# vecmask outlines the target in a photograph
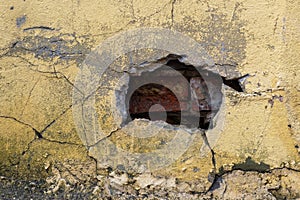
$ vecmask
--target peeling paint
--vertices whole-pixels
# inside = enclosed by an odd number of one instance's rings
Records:
[[[9,51],[4,54],[7,56],[14,56],[19,54],[24,55],[28,53],[33,54],[36,58],[48,60],[59,59],[59,61],[67,61],[74,60],[79,63],[82,62],[89,50],[88,48],[78,42],[73,34],[62,34],[58,36],[49,37],[37,36],[27,36],[20,40],[13,43]],[[51,30],[51,28],[47,27],[34,27],[30,28],[23,29],[25,30],[40,29],[44,29]]]
[[[0,198],[64,198],[79,199],[90,198],[111,199],[131,198],[152,199],[156,198],[183,199],[299,199],[300,162],[299,107],[298,53],[299,49],[299,1],[272,0],[260,2],[254,0],[240,1],[197,1],[179,0],[142,2],[133,0],[112,2],[105,0],[100,2],[81,0],[73,3],[55,0],[51,2],[24,2],[7,3],[1,8],[0,43],[0,147]],[[121,126],[122,119],[116,104],[122,104],[124,99],[115,97],[123,96],[122,77],[154,70],[158,60],[172,53],[181,56],[180,60],[184,63],[192,57],[184,54],[190,43],[174,36],[174,43],[181,44],[170,49],[176,52],[159,52],[149,49],[116,58],[104,75],[103,83],[91,82],[98,86],[86,92],[81,85],[76,85],[76,75],[82,68],[82,62],[97,45],[115,34],[143,27],[162,27],[183,33],[201,44],[193,49],[193,53],[202,48],[207,53],[193,58],[190,64],[221,75],[223,86],[222,108],[214,120],[214,130],[194,130],[141,120],[136,120]],[[165,168],[148,172],[146,166],[133,159],[122,165],[110,165],[97,159],[96,146],[103,150],[103,142],[108,141],[130,153],[148,153],[170,144],[174,134],[181,131],[194,138],[185,152]],[[104,127],[104,135],[94,137],[92,142],[83,145],[77,133],[72,114],[73,106],[85,106],[95,95],[96,115],[80,112],[82,118],[90,116]],[[72,105],[72,89],[84,99]],[[129,44],[139,41],[148,42],[155,38],[133,37]],[[132,137],[142,129],[150,138]],[[95,130],[81,124],[86,138],[89,132]],[[112,52],[120,52],[127,43],[123,43]],[[99,63],[95,58],[89,65]],[[165,37],[164,41],[171,41],[172,37]],[[100,75],[92,71],[93,78]],[[115,111],[120,118],[114,120]],[[38,191],[39,197],[34,196],[34,191]],[[112,154],[114,149],[107,148]],[[169,155],[168,151],[161,156]],[[177,152],[171,148],[170,152]],[[219,122],[223,123],[220,129]],[[228,86],[234,87],[238,92]]]

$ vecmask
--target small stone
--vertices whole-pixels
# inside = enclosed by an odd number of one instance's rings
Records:
[[[44,153],[43,156],[45,158],[46,158],[50,155],[48,153]]]
[[[101,180],[105,177],[101,175],[97,175],[96,179],[97,177],[97,180],[101,181],[99,180]]]
[[[165,187],[168,188],[175,188],[176,186],[176,178],[170,178],[166,180],[166,182]]]
[[[113,172],[109,175],[111,176],[113,176],[109,178],[111,182],[115,183],[119,185],[125,185],[127,184],[129,179],[128,180],[128,175],[126,173],[119,175],[118,175],[114,172]]]
[[[60,179],[57,184],[53,189],[52,192],[55,193],[61,188],[66,188],[64,189],[68,190],[70,186],[67,184],[65,179]]]
[[[147,173],[148,174],[143,174],[137,177],[136,180],[137,185],[141,188],[146,188],[148,186],[153,185],[156,180],[151,174]]]
[[[117,165],[117,169],[121,171],[125,171],[126,170],[124,165]]]
[[[178,191],[179,192],[188,192],[192,189],[191,188],[189,184],[185,182],[180,182],[182,183],[177,184],[176,188]]]
[[[293,160],[289,163],[293,166],[295,166],[296,162]]]
[[[99,186],[95,186],[94,190],[93,190],[92,194],[96,195],[100,193],[101,191],[100,187]]]
[[[45,164],[45,168],[44,166],[45,170],[49,169],[50,165],[51,165],[49,161],[48,160]]]

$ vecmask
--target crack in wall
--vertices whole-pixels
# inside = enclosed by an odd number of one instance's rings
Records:
[[[171,3],[171,27],[173,27],[174,23],[174,12],[176,0],[173,0]]]
[[[88,144],[85,146],[89,149],[88,150],[93,147],[97,146],[98,144],[104,140],[105,140],[111,137],[112,135],[122,129],[120,128],[118,128],[112,131],[107,135],[97,141],[93,144]]]
[[[43,137],[42,139],[49,142],[61,144],[63,145],[66,144],[71,145],[82,146],[84,145],[72,142],[69,142],[56,140],[50,139]]]
[[[34,131],[35,135],[39,138],[43,138],[42,134],[50,127],[61,117],[70,109],[72,108],[72,105],[69,106],[69,107],[62,112],[59,116],[54,119],[48,124],[40,131],[39,131],[31,125],[16,118],[15,117],[7,116],[0,115],[0,118],[10,119],[15,121],[28,127],[29,127]]]
[[[37,69],[33,69],[29,68],[31,71],[43,74],[45,75],[46,74],[52,75],[51,78],[54,76],[55,78],[59,79],[63,78],[66,82],[72,86],[72,88],[74,88],[80,93],[83,95],[83,93],[79,88],[75,86],[73,82],[71,81],[70,80],[65,74],[60,71],[56,71],[54,65],[53,67],[53,71],[42,71]]]
[[[209,149],[212,157],[211,158],[211,162],[213,167],[213,171],[209,174],[207,175],[209,176],[213,176],[213,178],[212,182],[210,186],[207,190],[203,193],[206,194],[213,188],[216,183],[218,179],[217,170],[215,152],[209,143],[208,139],[206,135],[206,134],[205,130],[201,135],[203,139],[204,142]]]
[[[34,132],[35,134],[38,138],[42,138],[41,132],[40,132],[31,125],[27,123],[17,119],[17,118],[9,116],[6,116],[0,115],[0,118],[10,119],[15,121],[21,124],[31,128]]]
[[[138,16],[138,14],[140,13],[136,12],[134,4],[134,0],[132,0],[128,3],[126,3],[124,2],[125,5],[124,6],[126,9],[120,11],[123,12],[123,16],[124,14],[125,16],[128,11],[128,8],[132,19],[122,28],[120,29],[123,30],[129,25],[136,23],[142,23],[149,19],[157,14],[161,13],[170,3],[171,2],[171,4],[173,0],[172,0],[169,2],[163,5],[157,9],[152,13],[148,15],[144,16]],[[110,32],[112,33],[116,33],[120,31],[115,31],[117,32]],[[94,34],[93,36],[95,36]]]
[[[35,138],[28,143],[26,149],[22,151],[22,155],[24,155],[29,151],[32,144],[34,142],[37,140],[41,140],[53,143],[55,143],[63,145],[67,145],[82,146],[83,148],[83,145],[81,144],[70,142],[62,141],[54,140],[43,137],[41,138]]]
[[[56,29],[51,27],[45,26],[31,26],[33,27],[24,28],[23,31],[36,30],[36,29],[47,30],[53,31]]]
[[[55,67],[56,63],[52,66],[53,68],[53,72],[43,71],[36,69],[32,69],[32,66],[39,67],[39,65],[37,65],[22,56],[22,54],[32,53],[39,59],[51,60],[57,57],[61,61],[67,61],[75,60],[78,65],[82,61],[89,50],[78,42],[75,34],[60,34],[59,36],[55,36],[47,38],[40,36],[29,36],[25,37],[21,40],[14,42],[7,48],[1,51],[5,51],[0,57],[15,57],[20,59],[29,65],[29,69],[33,71],[45,74],[53,74],[58,78],[63,77],[71,86],[77,90],[82,94],[82,93],[69,79],[69,78],[60,71],[56,71]],[[64,39],[64,36],[73,37],[73,39]],[[46,28],[44,27],[33,27],[34,29],[39,28]],[[75,46],[72,42],[76,41]]]
[[[61,117],[69,110],[71,109],[73,105],[71,105],[73,104],[69,105],[69,107],[62,112],[59,116],[52,120],[49,124],[44,127],[46,128],[43,128],[40,132],[41,135],[50,127]]]
[[[29,94],[26,101],[24,106],[21,112],[20,116],[22,119],[23,113],[24,115],[24,110],[25,110],[29,101],[31,97],[32,93],[40,79],[38,79],[34,84],[32,88],[30,89]]]
[[[154,12],[153,13],[141,18],[139,18],[139,20],[144,21],[147,19],[149,19],[155,15],[163,11],[169,4],[170,3],[166,3],[166,4],[161,7],[161,8]],[[170,1],[172,2],[174,0]]]
[[[10,165],[11,167],[15,166],[19,166],[23,156],[24,158],[27,153],[29,157],[27,159],[27,168],[30,169],[31,169],[31,164],[32,154],[31,147],[33,144],[35,142],[39,140],[40,141],[44,141],[52,143],[56,143],[60,145],[67,145],[83,147],[83,146],[84,145],[70,142],[65,142],[54,140],[48,139],[44,137],[42,138],[35,138],[29,142],[26,146],[26,148],[22,151],[21,156],[22,157],[18,157],[18,162],[16,163],[11,163]],[[43,168],[48,175],[49,173],[49,169],[50,163],[49,166]],[[49,160],[46,161],[46,162],[47,163]]]
[[[238,7],[242,4],[238,2],[236,2],[234,7],[230,21],[232,23],[235,19],[236,21],[236,14]]]

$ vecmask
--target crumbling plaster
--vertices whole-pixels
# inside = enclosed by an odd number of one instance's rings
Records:
[[[73,183],[59,166],[66,166],[70,162],[85,166],[87,170],[81,173],[97,177],[106,196],[113,195],[107,188],[117,188],[124,183],[129,192],[133,188],[142,192],[144,186],[140,180],[149,180],[151,187],[181,188],[186,183],[184,191],[191,194],[206,195],[211,194],[224,199],[228,193],[231,197],[242,191],[232,186],[233,174],[243,180],[245,176],[258,177],[269,184],[252,182],[249,188],[268,187],[270,182],[278,183],[263,191],[271,198],[286,196],[290,198],[300,197],[297,189],[286,190],[287,185],[299,185],[299,179],[293,179],[291,174],[299,176],[300,165],[299,78],[299,2],[282,0],[266,1],[187,1],[183,0],[161,1],[48,1],[23,1],[1,2],[0,27],[0,131],[0,175],[31,179],[61,176],[49,183],[59,185],[61,178]],[[87,148],[78,135],[72,113],[73,105],[72,98],[76,76],[85,57],[107,38],[121,32],[141,27],[160,27],[178,31],[194,39],[201,44],[215,62],[213,66],[233,66],[233,70],[227,74],[229,78],[235,69],[237,74],[249,74],[245,85],[245,92],[241,93],[227,89],[224,92],[224,112],[226,116],[226,122],[216,143],[204,157],[199,154],[204,139],[198,135],[185,153],[169,166],[159,171],[152,171],[152,175],[129,171],[121,173],[131,175],[131,181],[112,184],[115,179],[105,183],[106,177],[120,177],[111,172],[110,166],[104,166],[97,162],[97,150],[91,147]],[[160,145],[155,144],[144,149],[135,144],[143,141],[126,140],[127,136],[122,137],[122,128],[115,126],[109,112],[100,106],[110,103],[115,94],[114,88],[103,88],[99,86],[98,111],[108,115],[105,127],[107,137],[125,149],[127,143],[134,144],[130,150],[147,151]],[[124,70],[117,68],[108,73],[108,79],[112,85],[116,84]],[[250,157],[255,166],[248,172],[247,161]],[[261,163],[270,166],[263,171],[259,171]],[[174,185],[165,180],[174,179],[179,182]],[[161,137],[168,136],[167,132],[162,131]],[[221,178],[226,180],[217,188]],[[92,178],[84,175],[81,181]],[[158,181],[157,176],[167,179]],[[75,177],[80,176],[78,168]],[[217,194],[223,188],[223,193]],[[236,164],[241,167],[235,169]]]

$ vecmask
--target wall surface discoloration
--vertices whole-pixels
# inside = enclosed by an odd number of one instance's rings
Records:
[[[259,2],[254,0],[208,1],[173,0],[167,1],[104,0],[98,1],[25,1],[0,2],[0,173],[1,179],[0,189],[9,194],[9,177],[20,180],[43,180],[45,184],[42,189],[46,191],[49,198],[54,194],[76,198],[73,188],[78,190],[83,199],[84,194],[98,198],[111,197],[118,198],[123,195],[145,198],[217,198],[221,199],[244,198],[272,199],[285,197],[289,199],[299,198],[300,154],[300,88],[299,69],[300,34],[299,21],[300,5],[299,1],[276,0]],[[223,84],[222,89],[222,105],[212,130],[189,130],[185,127],[179,127],[139,119],[124,125],[122,113],[126,107],[120,104],[126,92],[129,74],[151,71],[156,61],[178,51],[187,51],[194,45],[188,44],[168,52],[163,49],[138,49],[116,59],[105,72],[101,80],[95,83],[95,92],[86,94],[83,85],[78,84],[78,74],[84,69],[83,60],[95,56],[93,62],[85,62],[90,66],[98,66],[97,54],[89,54],[102,51],[96,47],[110,37],[138,28],[164,28],[179,32],[193,39],[203,47],[203,58],[195,59],[201,63],[198,67],[220,74],[223,78],[230,79],[249,74],[243,81],[244,92],[238,92]],[[149,153],[156,149],[163,149],[178,134],[184,135],[177,142],[192,140],[184,151],[177,155],[175,145],[170,149],[171,155],[163,151],[156,154],[173,161],[157,171],[139,161],[148,157],[128,157],[132,153]],[[103,135],[89,136],[89,122],[83,122],[79,129],[77,120],[92,117],[103,128]],[[86,107],[82,106],[82,115],[77,118],[73,111],[81,104],[89,103],[94,95],[96,116],[84,111]],[[126,134],[133,131],[136,135],[141,131],[154,137],[140,138]],[[74,93],[85,97],[83,102],[74,102]],[[127,157],[119,156],[114,147],[124,150]],[[107,162],[103,160],[117,158],[122,161]],[[102,148],[106,141],[111,142],[112,146]],[[84,73],[82,78],[99,75]],[[91,125],[96,131],[98,126]]]

